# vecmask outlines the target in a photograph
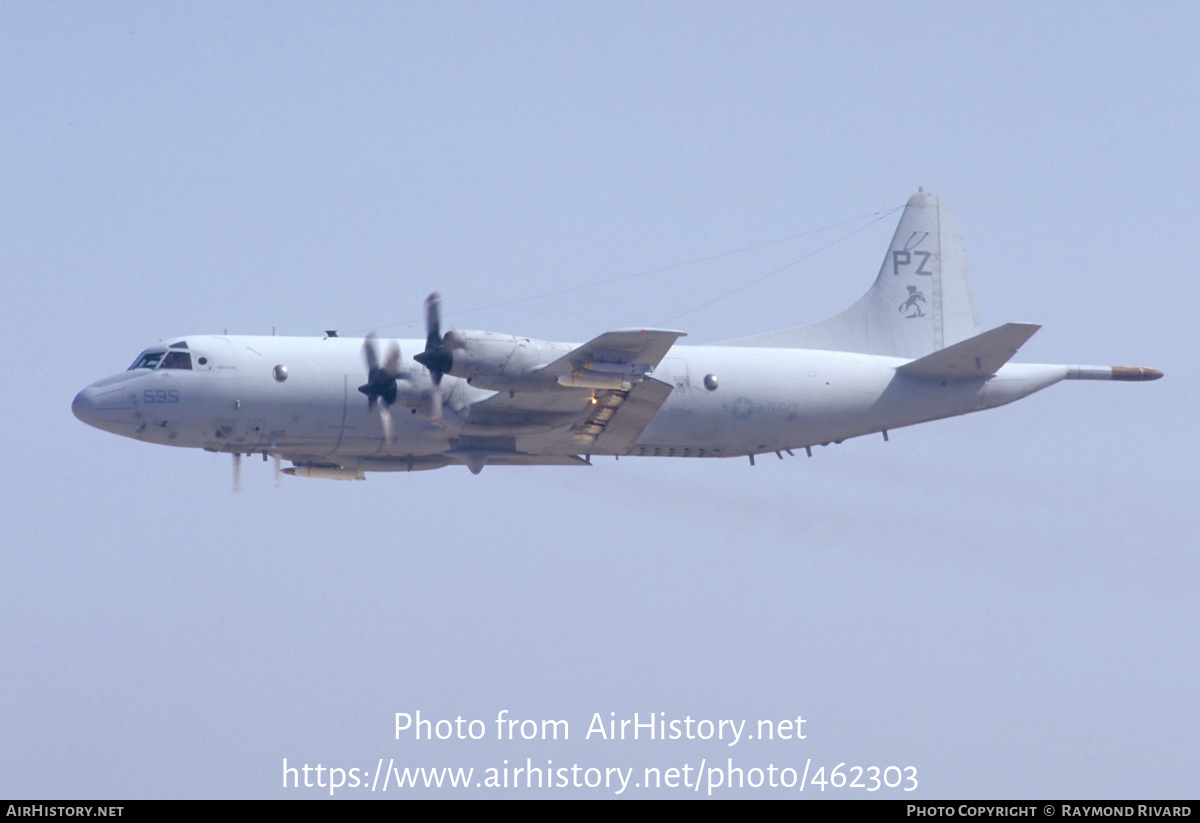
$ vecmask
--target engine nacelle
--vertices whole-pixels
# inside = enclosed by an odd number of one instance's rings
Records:
[[[420,405],[428,392],[424,389],[414,385],[405,379],[396,379],[396,398],[393,405],[403,408],[414,408]]]
[[[436,419],[442,415],[442,402],[440,398],[434,399],[433,394],[441,390],[431,384],[426,386],[416,385],[406,380],[397,380],[397,391],[394,406],[410,410],[419,417],[423,419]]]
[[[453,330],[446,333],[443,344],[450,353],[451,365],[447,373],[467,380],[474,385],[502,383],[509,381],[517,382],[541,366],[540,349],[550,344],[514,336],[484,331],[465,331]]]

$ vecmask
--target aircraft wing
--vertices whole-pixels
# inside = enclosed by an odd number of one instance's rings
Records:
[[[671,384],[648,376],[683,332],[652,329],[607,331],[534,372],[525,382],[470,406],[467,428],[491,434],[534,434],[538,429],[552,451],[590,452],[597,448],[621,450],[631,446],[673,390]]]
[[[569,373],[588,363],[606,363],[649,366],[650,371],[657,366],[679,337],[686,336],[684,332],[670,330],[648,329],[626,329],[607,332],[580,346],[538,371],[555,379],[561,374]]]

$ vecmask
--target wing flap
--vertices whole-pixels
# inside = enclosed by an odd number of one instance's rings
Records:
[[[610,390],[597,397],[597,402],[591,414],[576,428],[572,444],[583,451],[598,450],[619,452],[631,448],[671,392],[673,387],[669,384],[653,378],[645,378],[627,391]]]

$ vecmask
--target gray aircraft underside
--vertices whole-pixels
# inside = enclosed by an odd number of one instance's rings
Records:
[[[1065,379],[1152,380],[1162,376],[1157,370],[1129,367],[1016,364],[1008,361],[1039,326],[1011,323],[983,332],[978,322],[959,229],[944,201],[921,191],[909,200],[873,288],[845,312],[814,325],[706,346],[678,345],[682,331],[635,328],[605,333],[585,344],[565,344],[484,332],[451,331],[441,335],[438,299],[432,295],[427,307],[428,339],[379,342],[369,339],[189,335],[146,350],[129,370],[86,387],[73,402],[75,416],[97,428],[148,442],[239,454],[260,453],[293,462],[288,474],[360,479],[365,471],[413,471],[462,463],[476,473],[486,465],[585,465],[592,455],[731,457],[802,449],[1004,405]]]

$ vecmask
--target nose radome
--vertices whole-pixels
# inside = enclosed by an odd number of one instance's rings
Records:
[[[86,387],[77,394],[72,403],[72,412],[81,421],[91,426],[114,433],[129,435],[138,427],[138,414],[132,393],[125,386],[115,385],[111,378]],[[120,383],[125,381],[114,381]]]
[[[95,407],[95,391],[90,386],[79,392],[75,397],[72,403],[71,408],[74,415],[80,420],[85,423],[92,424]]]

